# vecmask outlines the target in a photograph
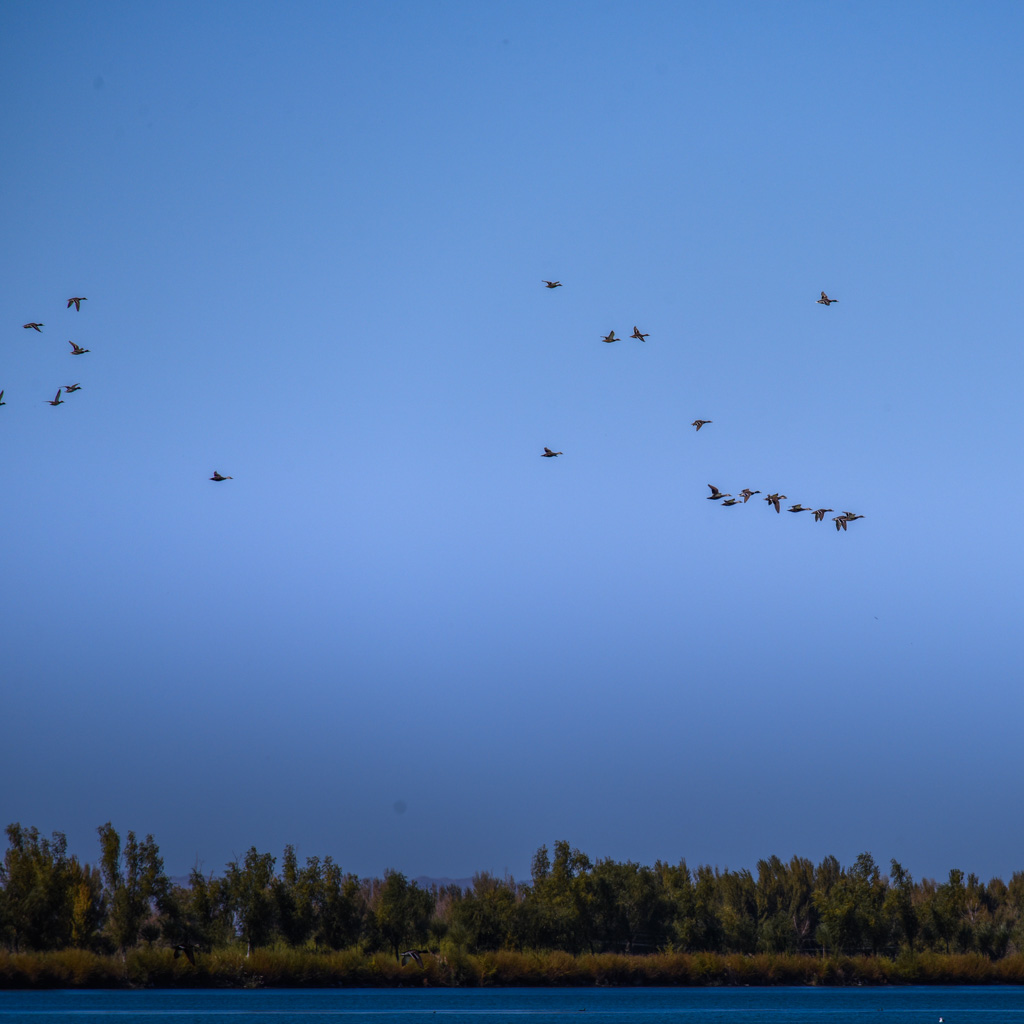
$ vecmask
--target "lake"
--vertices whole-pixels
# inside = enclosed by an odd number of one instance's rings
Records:
[[[524,1024],[564,1023],[569,1016],[605,1024],[857,1024],[936,1024],[941,1016],[945,1024],[1024,1024],[1024,986],[944,987],[883,988],[630,988],[402,989],[228,990],[82,990],[0,991],[0,1024],[30,1021],[34,1024],[66,1024],[88,1020],[111,1020],[121,1024],[154,1024],[176,1020],[193,1024],[250,1024],[291,1021],[313,1024],[335,1021],[356,1024],[393,1020],[408,1024],[498,1024],[509,1020]]]

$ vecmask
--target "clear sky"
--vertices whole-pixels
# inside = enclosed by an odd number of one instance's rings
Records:
[[[97,824],[154,834],[171,874],[214,870],[248,849],[334,857],[346,871],[463,877],[483,869],[525,877],[536,847],[563,837],[593,857],[750,867],[767,855],[898,858],[918,879],[960,868],[985,878],[1024,869],[1021,609],[1021,330],[1024,5],[932,2],[267,2],[206,4],[11,0],[0,7],[4,221],[0,331],[2,546],[0,557],[0,820],[66,832],[73,850],[94,861]],[[707,499],[708,485],[786,494],[781,515],[760,499],[726,509]],[[820,523],[785,510],[792,502],[835,509]],[[838,533],[830,517],[846,510],[865,516]],[[47,405],[58,385],[82,383],[59,407]]]

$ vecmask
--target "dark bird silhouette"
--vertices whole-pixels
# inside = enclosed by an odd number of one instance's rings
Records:
[[[7,404],[3,401],[4,391],[4,390],[0,390],[0,406],[6,405]]]
[[[820,299],[816,300],[818,304],[822,304],[829,305],[834,302],[837,302],[838,300],[829,298],[826,293],[822,290]]]
[[[69,344],[72,345],[72,355],[77,355],[84,354],[90,351],[90,350],[81,347],[77,344],[69,340]]]
[[[220,474],[215,470],[213,476],[208,479],[219,482],[225,480],[234,479],[230,476],[224,476]]]
[[[846,517],[841,515],[832,518],[835,523],[837,532],[841,529],[845,531],[847,528],[847,522]]]
[[[67,300],[67,308],[71,308],[72,304],[76,307],[76,311],[80,311],[80,301],[87,301],[86,297],[72,297]]]
[[[804,507],[799,502],[789,508],[787,511],[791,512],[796,513],[804,511],[813,511],[808,508]]]
[[[722,502],[722,506],[730,506],[735,505],[741,503],[739,498],[730,497],[729,499]]]
[[[54,400],[46,400],[51,406],[55,406],[61,404],[63,404],[63,400],[61,398],[61,390],[59,387]]]
[[[76,391],[81,389],[81,385],[77,382],[76,384],[64,386],[65,393],[72,393]]]
[[[602,342],[611,343],[616,342],[621,339],[615,337],[614,329],[608,333],[608,335],[601,338]]]
[[[634,338],[643,342],[648,335],[649,337],[649,333],[641,333],[638,327],[634,325],[634,331],[630,337]]]
[[[41,327],[45,325],[41,323],[31,322],[23,324],[23,328],[28,329],[35,329],[36,331],[41,333]]]
[[[551,289],[562,286],[561,281],[552,281],[544,280],[543,282],[547,288]]]
[[[831,509],[826,509],[822,508],[813,511],[815,521],[821,522],[827,512],[834,511]]]
[[[400,953],[401,961],[403,967],[407,959],[412,959],[422,968],[424,965],[422,960],[421,953],[426,952],[430,952],[425,950],[410,949]]]
[[[855,521],[860,518],[864,518],[864,516],[845,511],[844,510],[843,517],[849,522]]]
[[[691,425],[695,427],[698,432],[703,425],[713,422],[709,420],[703,420],[699,419],[694,421]]]
[[[549,447],[545,447],[541,457],[555,457],[564,454],[561,452],[554,452]]]
[[[710,496],[706,496],[708,500],[716,500],[722,498],[730,498],[732,494],[724,494],[718,490],[716,486],[709,484],[707,485],[712,492]]]
[[[762,493],[758,490],[753,490],[753,491],[748,488],[744,488],[739,494],[743,499],[745,504],[754,494]]]
[[[194,967],[196,964],[195,953],[202,950],[200,944],[185,942],[176,944],[172,947],[174,951],[173,958],[176,959],[182,954],[184,954],[189,963]]]
[[[763,499],[774,507],[776,512],[780,513],[780,502],[786,499],[786,495],[779,494],[775,493],[776,494],[770,494]]]

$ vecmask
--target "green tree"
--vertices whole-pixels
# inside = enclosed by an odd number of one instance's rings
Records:
[[[9,846],[0,869],[0,933],[14,950],[25,949],[43,950],[64,948],[71,940],[74,893],[73,885],[77,878],[72,862],[67,856],[65,834],[55,831],[50,840],[43,838],[35,827],[24,828],[17,822],[6,827]]]
[[[246,944],[246,957],[250,956],[253,948],[267,944],[272,935],[275,923],[275,902],[272,887],[274,876],[275,857],[268,853],[260,854],[253,845],[246,854],[242,866],[236,860],[229,863],[225,879],[227,901],[234,918],[235,931]]]
[[[379,887],[372,907],[376,925],[384,942],[390,947],[398,960],[402,950],[411,944],[421,942],[427,933],[433,908],[433,899],[431,894],[422,889],[414,882],[409,882],[403,874],[388,869],[382,883]]]
[[[912,951],[920,928],[914,898],[914,885],[912,877],[896,859],[891,859],[889,883],[883,903],[883,912],[889,919],[894,937]]]
[[[165,874],[158,848],[151,834],[139,843],[132,831],[128,831],[123,851],[120,836],[109,821],[97,829],[101,845],[101,869],[104,881],[107,910],[106,931],[124,959],[126,950],[138,942],[143,924],[156,912],[163,910],[170,894],[170,884]]]

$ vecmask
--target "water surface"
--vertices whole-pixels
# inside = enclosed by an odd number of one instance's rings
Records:
[[[382,1024],[390,1020],[407,1024],[501,1024],[502,1020],[522,1024],[565,1024],[568,1018],[605,1024],[863,1024],[937,1024],[941,1016],[945,1024],[1024,1024],[1024,986],[930,987],[868,988],[745,987],[741,988],[595,988],[428,989],[194,990],[64,990],[0,992],[0,1024],[30,1021],[34,1024],[57,1024],[108,1019],[121,1024],[154,1024],[173,1021],[194,1024],[265,1024],[288,1021]]]

